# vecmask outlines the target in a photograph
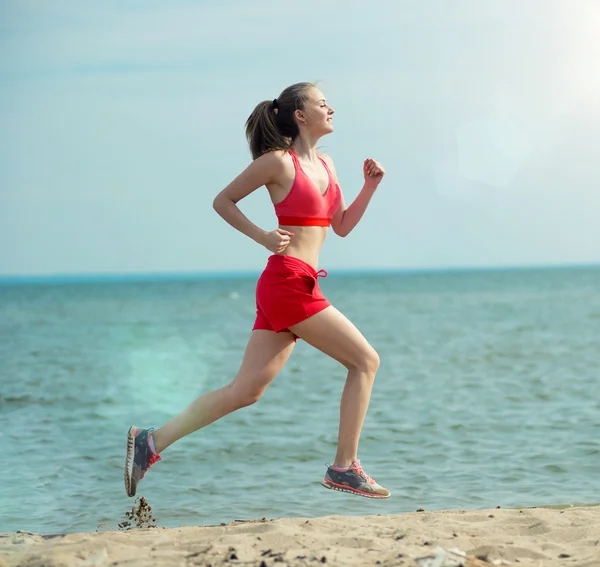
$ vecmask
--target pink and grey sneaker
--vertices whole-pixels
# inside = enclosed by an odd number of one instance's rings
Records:
[[[360,461],[354,461],[351,466],[346,469],[341,469],[329,465],[326,474],[321,484],[326,488],[351,493],[370,498],[388,498],[391,494],[389,490],[379,485],[368,475],[364,471],[360,465]]]
[[[150,445],[150,434],[155,429],[140,429],[132,425],[128,432],[125,468],[125,486],[128,497],[135,496],[138,483],[144,476],[147,471],[153,464],[162,458],[154,452]]]

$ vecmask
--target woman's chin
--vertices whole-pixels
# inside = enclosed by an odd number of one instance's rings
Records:
[[[333,125],[329,123],[324,127],[322,129],[318,134],[319,137],[321,137],[331,133],[334,131]]]

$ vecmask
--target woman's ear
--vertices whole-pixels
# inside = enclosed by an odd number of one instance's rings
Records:
[[[306,115],[304,111],[297,109],[294,113],[294,115],[296,119],[299,123],[305,124],[307,123],[307,119]]]

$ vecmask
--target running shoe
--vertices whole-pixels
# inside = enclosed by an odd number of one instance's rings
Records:
[[[360,461],[355,461],[348,469],[340,470],[329,465],[326,474],[321,484],[326,488],[350,493],[371,498],[386,498],[390,496],[390,491],[376,483],[375,480],[368,476],[360,465]]]
[[[147,471],[153,464],[161,459],[159,455],[153,452],[149,444],[150,434],[155,429],[140,429],[132,425],[128,432],[127,446],[125,466],[125,486],[128,497],[135,496],[138,483],[144,476]]]

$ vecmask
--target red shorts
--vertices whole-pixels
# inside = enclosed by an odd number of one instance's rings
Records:
[[[253,330],[271,330],[277,332],[288,330],[288,328],[316,314],[330,305],[319,288],[317,278],[328,276],[325,270],[316,271],[309,264],[295,257],[280,255],[271,255],[268,260],[267,265],[257,282],[256,295],[257,314]]]

